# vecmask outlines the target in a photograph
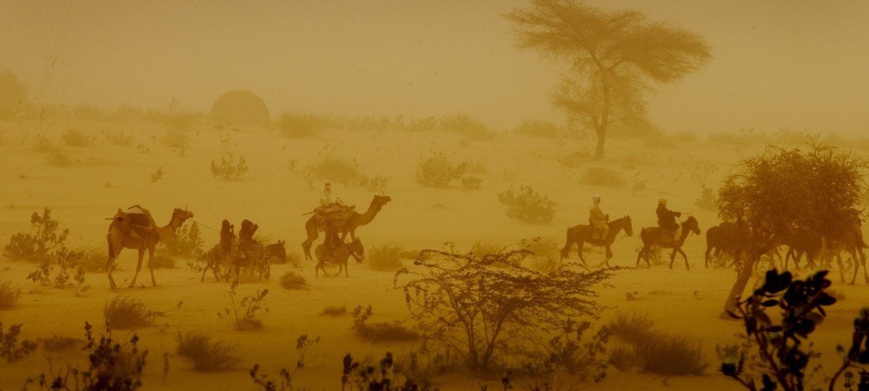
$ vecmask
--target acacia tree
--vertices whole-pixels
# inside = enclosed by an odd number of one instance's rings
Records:
[[[550,274],[544,274],[521,266],[519,261],[531,252],[524,250],[478,256],[472,253],[464,255],[440,250],[422,250],[414,264],[422,267],[422,271],[399,270],[395,276],[396,285],[403,288],[411,315],[427,334],[461,356],[471,370],[486,370],[496,352],[502,352],[509,345],[508,341],[527,341],[531,332],[538,336],[540,330],[554,330],[562,328],[568,320],[583,317],[597,318],[602,307],[594,301],[598,294],[591,288],[611,276],[609,269],[580,273],[563,267]]]
[[[745,253],[745,258],[725,304],[725,310],[732,312],[751,277],[755,262],[764,254],[779,244],[780,240],[796,230],[801,230],[826,238],[839,238],[849,234],[860,214],[854,207],[860,203],[865,187],[863,176],[868,160],[832,147],[812,144],[804,148],[784,148],[770,147],[762,154],[744,159],[739,163],[734,172],[726,177],[718,196],[719,215],[723,220],[737,222],[740,241]]]
[[[531,7],[512,11],[506,17],[515,23],[514,27],[520,47],[536,49],[545,55],[567,63],[569,67],[562,76],[553,96],[555,105],[587,127],[593,129],[597,138],[596,159],[603,159],[607,130],[610,124],[620,120],[645,119],[646,105],[643,94],[652,88],[651,83],[665,84],[675,82],[706,64],[711,56],[709,47],[698,34],[660,22],[649,21],[645,15],[636,11],[605,12],[572,0],[531,0]]]

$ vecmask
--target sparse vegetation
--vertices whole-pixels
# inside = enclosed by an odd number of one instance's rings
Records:
[[[396,243],[386,243],[374,246],[370,250],[366,250],[366,260],[369,267],[375,270],[382,271],[387,271],[394,272],[403,267],[402,260],[403,257],[406,252],[403,245]]]
[[[38,339],[38,342],[44,351],[51,353],[66,351],[74,349],[79,349],[84,343],[82,339],[56,335],[51,337],[42,339]]]
[[[115,342],[110,331],[96,340],[92,334],[92,325],[85,323],[87,342],[85,348],[88,352],[88,369],[68,368],[57,373],[41,374],[35,379],[28,379],[28,383],[37,383],[40,389],[51,390],[111,390],[126,391],[138,389],[142,386],[141,378],[148,354],[147,350],[140,351],[137,345],[139,341],[138,335],[133,334],[128,343]]]
[[[611,169],[603,167],[589,167],[580,179],[580,182],[585,185],[594,186],[599,186],[613,188],[621,188],[625,186],[626,182],[618,173]]]
[[[459,114],[454,116],[444,117],[440,120],[440,128],[445,131],[452,132],[462,135],[468,140],[481,141],[488,141],[492,140],[496,137],[496,133],[483,123],[465,114]]]
[[[346,316],[348,312],[346,306],[328,306],[323,309],[320,316],[336,317]]]
[[[19,286],[8,281],[3,281],[5,282],[0,283],[0,309],[7,309],[13,307],[17,301],[20,295],[21,290]]]
[[[422,250],[415,263],[420,271],[400,270],[395,275],[396,285],[404,290],[407,304],[413,318],[424,332],[464,359],[467,367],[473,370],[486,370],[498,354],[508,351],[511,344],[510,336],[524,331],[531,332],[563,326],[564,318],[596,317],[601,308],[595,300],[597,294],[591,287],[608,279],[611,272],[607,269],[584,273],[579,273],[567,268],[550,276],[515,264],[512,258],[528,256],[528,251],[522,250],[478,257],[470,253],[466,255],[436,250]]]
[[[211,165],[211,171],[214,177],[225,180],[232,180],[239,179],[247,173],[249,169],[246,160],[243,156],[237,156],[227,151],[219,160],[212,160]]]
[[[462,178],[467,167],[467,162],[455,163],[445,154],[437,152],[421,161],[417,169],[416,176],[417,183],[424,187],[439,188],[445,188],[449,186],[452,181]]]
[[[160,242],[159,246],[164,249],[169,255],[182,257],[190,259],[200,256],[203,252],[204,241],[201,237],[201,232],[198,223],[194,221],[189,224],[186,223],[176,231],[174,236],[165,240]]]
[[[116,130],[108,130],[103,132],[103,135],[107,141],[111,144],[116,146],[129,147],[133,145],[133,135],[122,131]]]
[[[180,356],[184,357],[193,363],[194,370],[204,372],[214,372],[225,371],[233,369],[241,362],[237,346],[221,341],[212,341],[212,337],[202,332],[189,332],[181,333],[180,331],[176,337],[178,344],[176,351]]]
[[[230,287],[229,294],[231,301],[231,307],[225,308],[223,312],[218,312],[218,318],[230,324],[237,330],[248,330],[261,328],[263,324],[259,317],[263,312],[268,312],[268,308],[263,306],[263,302],[269,291],[268,289],[257,290],[255,294],[251,296],[246,296],[236,301],[238,281],[234,281]]]
[[[294,290],[303,289],[308,285],[304,277],[292,271],[288,271],[281,276],[281,286],[286,289],[290,290]]]
[[[46,207],[41,215],[34,211],[30,218],[31,229],[29,233],[20,233],[14,234],[10,239],[10,243],[4,247],[4,256],[13,259],[21,259],[33,262],[39,262],[48,258],[57,249],[63,248],[65,242],[69,234],[69,229],[59,230],[59,223],[51,218],[51,210]]]
[[[0,323],[0,359],[3,359],[10,363],[15,362],[32,353],[38,347],[37,343],[26,339],[18,342],[23,324],[11,325],[8,330],[4,330],[2,321]]]
[[[74,287],[76,296],[85,292],[90,288],[85,283],[85,269],[79,263],[83,253],[69,250],[62,246],[61,248],[53,252],[51,256],[42,260],[35,271],[28,274],[27,279],[37,283],[43,286],[52,286],[58,288]],[[55,269],[57,265],[57,273],[53,273]]]
[[[69,129],[63,132],[61,136],[64,143],[69,146],[76,147],[87,147],[91,145],[92,141],[92,137],[91,137],[81,130],[73,128],[74,129]]]
[[[646,314],[630,313],[620,313],[608,325],[611,334],[626,343],[618,352],[614,359],[618,366],[625,368],[636,367],[643,371],[665,375],[701,375],[708,365],[702,350],[702,343],[682,334],[672,334],[654,330],[654,322]]]
[[[330,115],[325,116],[305,113],[285,112],[275,124],[284,136],[292,138],[305,138],[314,137],[324,130],[337,126],[337,121]]]
[[[372,306],[364,307],[360,305],[353,310],[354,323],[352,327],[356,335],[369,342],[390,342],[411,341],[421,338],[420,334],[414,331],[408,329],[397,322],[383,322],[367,323],[368,319],[373,315]]]
[[[563,132],[559,126],[551,122],[543,120],[526,120],[514,129],[514,133],[517,134],[527,136],[545,138],[558,138]]]
[[[104,318],[107,326],[112,329],[136,329],[146,327],[153,325],[158,312],[150,309],[148,305],[139,298],[127,295],[115,297],[104,306]]]
[[[522,185],[517,193],[512,186],[506,190],[498,194],[498,198],[501,204],[505,205],[507,209],[506,213],[508,217],[524,223],[533,224],[545,224],[549,223],[554,219],[555,213],[555,202],[548,197],[533,190],[530,186]]]

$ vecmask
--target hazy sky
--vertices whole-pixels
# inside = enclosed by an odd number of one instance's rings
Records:
[[[207,110],[220,94],[231,89],[249,89],[265,99],[274,116],[288,110],[320,113],[422,116],[467,113],[501,129],[510,129],[524,119],[560,119],[563,115],[552,108],[549,95],[559,67],[533,52],[516,49],[510,23],[501,16],[526,1],[503,0],[181,1],[122,1],[0,0],[0,69],[9,68],[28,84],[34,97],[49,103],[89,103],[110,109],[126,104],[165,109],[174,96],[188,109]],[[711,45],[714,57],[710,65],[675,85],[661,86],[657,95],[649,97],[651,116],[667,130],[734,131],[741,128],[834,131],[854,134],[869,129],[869,1],[730,0],[726,1],[671,0],[590,0],[586,3],[608,9],[632,8],[645,12],[654,20],[662,20],[699,32]]]

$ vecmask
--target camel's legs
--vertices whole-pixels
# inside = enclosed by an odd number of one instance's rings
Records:
[[[108,258],[106,266],[107,273],[110,284],[110,289],[116,289],[117,287],[115,283],[111,274],[114,264],[115,260],[119,254],[122,246],[116,246],[119,248],[115,251],[115,246],[112,245],[111,235],[107,235],[108,251]]]
[[[137,265],[135,273],[131,283],[129,287],[131,287],[129,288],[135,287],[135,283],[138,275],[141,269],[143,261],[145,251],[145,247],[143,246],[139,248]]]
[[[155,250],[156,244],[153,244],[149,249],[149,257],[148,264],[153,287],[156,287],[157,285],[154,274],[153,257]]]

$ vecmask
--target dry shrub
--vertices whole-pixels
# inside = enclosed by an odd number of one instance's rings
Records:
[[[85,271],[93,273],[102,273],[106,271],[107,259],[107,250],[96,248],[89,248],[79,251],[80,256],[77,261],[77,264],[82,267]]]
[[[201,332],[192,332],[180,333],[175,337],[178,344],[176,352],[193,363],[194,370],[205,372],[214,372],[230,370],[234,368],[240,363],[241,359],[239,355],[237,346],[221,341],[212,341],[212,337]]]
[[[107,141],[113,145],[118,146],[128,147],[133,145],[133,136],[122,131],[112,131],[108,130],[103,132],[103,135]]]
[[[548,121],[542,120],[526,120],[514,129],[514,134],[543,138],[557,138],[562,132],[558,125]]]
[[[304,277],[292,271],[287,271],[281,278],[281,286],[286,289],[293,290],[304,289],[307,285],[306,281]]]
[[[93,139],[83,131],[78,129],[70,129],[63,132],[61,137],[64,143],[69,146],[78,147],[86,147],[90,145]]]
[[[43,350],[50,353],[54,353],[76,349],[80,349],[80,347],[84,345],[84,341],[77,338],[55,335],[51,337],[37,340],[42,347]]]
[[[523,261],[532,269],[542,273],[549,274],[554,272],[561,268],[560,248],[557,240],[551,237],[538,237],[520,241],[520,248],[531,252]]]
[[[291,253],[287,253],[286,257],[287,263],[293,266],[293,267],[297,267],[300,265],[302,258],[300,253],[298,252],[289,252]]]
[[[369,179],[355,159],[351,160],[344,158],[325,157],[315,165],[307,167],[307,171],[317,178],[323,179],[327,179],[345,186],[363,186]]]
[[[18,285],[8,281],[0,283],[0,309],[7,309],[12,307],[17,301],[20,295],[20,288]]]
[[[498,194],[498,198],[501,204],[505,205],[507,209],[506,213],[507,217],[529,224],[545,224],[549,223],[554,219],[555,213],[555,202],[548,197],[533,190],[530,186],[522,185],[517,193],[512,186],[503,192]]]
[[[647,314],[633,313],[619,313],[608,325],[611,335],[618,337],[627,344],[622,351],[616,354],[615,360],[611,355],[610,362],[616,360],[623,368],[639,367],[642,371],[666,375],[697,375],[702,374],[708,364],[703,354],[701,342],[685,335],[668,333],[654,330],[654,321],[649,318]]]
[[[392,342],[413,341],[421,338],[420,334],[403,326],[397,322],[383,322],[367,323],[367,320],[373,315],[372,306],[368,305],[365,309],[360,305],[353,310],[354,324],[352,327],[357,336],[369,342]]]
[[[168,147],[178,149],[184,152],[189,146],[193,139],[184,131],[177,128],[172,129],[167,129],[164,134],[162,138],[159,140],[161,144]]]
[[[626,185],[626,181],[617,173],[611,169],[603,167],[590,167],[580,179],[582,184],[592,186],[599,186],[615,188],[620,188]]]
[[[366,252],[366,260],[370,268],[380,271],[388,271],[395,272],[403,267],[402,261],[403,257],[406,252],[403,245],[395,243],[385,243],[373,247]]]
[[[314,137],[324,130],[337,125],[337,121],[330,115],[326,116],[306,113],[285,112],[276,123],[278,128],[284,136],[292,138],[305,138]]]
[[[57,167],[67,167],[73,165],[76,161],[65,152],[61,151],[54,151],[49,153],[46,157],[47,162],[52,166]]]
[[[152,310],[139,298],[125,295],[116,297],[106,304],[104,308],[104,317],[107,325],[112,329],[132,329],[146,327],[152,325],[158,313]]]
[[[613,365],[616,368],[622,371],[630,371],[639,368],[639,360],[632,348],[624,346],[618,346],[609,350],[609,363]]]
[[[322,310],[320,316],[338,317],[347,315],[348,312],[346,306],[328,306]]]
[[[443,130],[460,134],[466,137],[466,139],[480,141],[487,141],[492,140],[496,137],[496,133],[483,123],[465,114],[459,114],[449,117],[445,117],[440,120],[440,128]]]
[[[416,179],[417,183],[424,187],[437,188],[445,188],[449,186],[451,182],[461,178],[467,169],[467,162],[455,163],[447,156],[444,153],[438,152],[421,161],[417,168]]]

